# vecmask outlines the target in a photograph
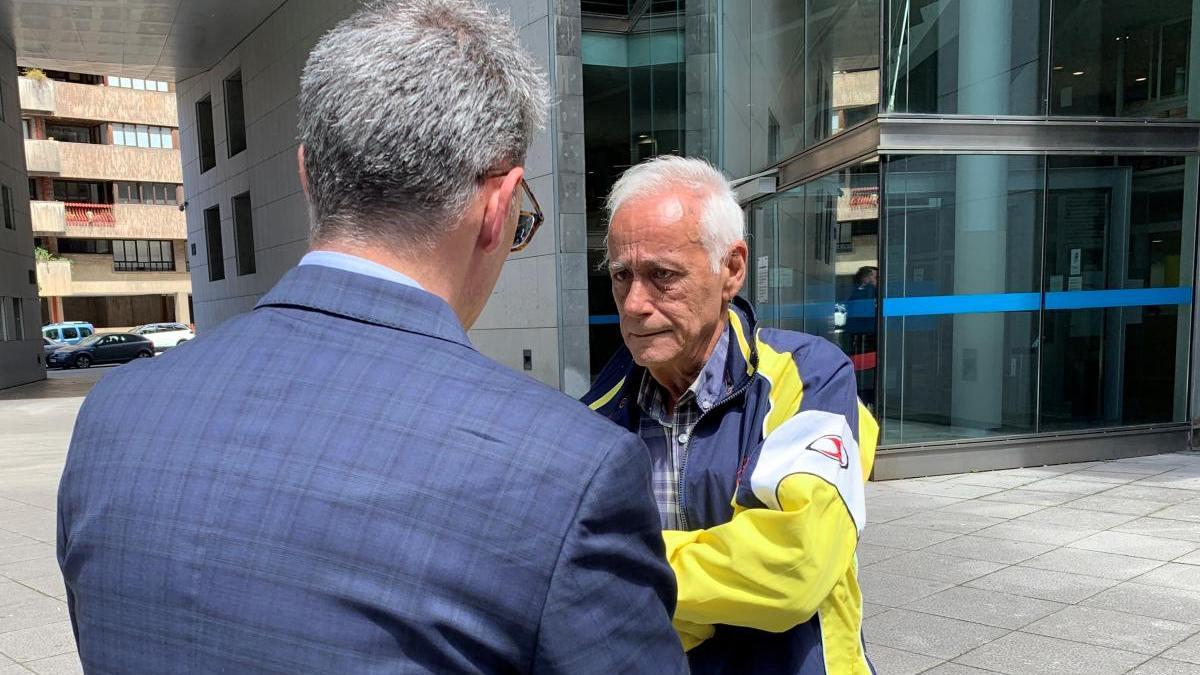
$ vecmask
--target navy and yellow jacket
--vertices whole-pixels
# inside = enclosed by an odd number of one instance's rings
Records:
[[[730,340],[726,371],[733,386],[724,398],[701,416],[680,459],[679,501],[683,517],[683,531],[664,531],[667,555],[678,581],[678,598],[674,622],[690,658],[692,673],[871,674],[861,638],[862,608],[855,551],[865,520],[865,483],[873,462],[878,426],[858,400],[851,361],[831,342],[802,333],[757,327],[751,308],[738,297],[729,311]],[[583,399],[590,407],[636,433],[639,422],[637,391],[644,371],[623,347],[605,367],[593,388]]]

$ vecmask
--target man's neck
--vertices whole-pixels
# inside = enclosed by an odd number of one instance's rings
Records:
[[[329,251],[357,257],[384,266],[408,277],[420,284],[423,289],[445,300],[458,313],[458,298],[454,276],[456,266],[445,264],[436,251],[423,251],[421,256],[403,256],[395,254],[382,245],[353,245],[342,242],[317,242],[311,247],[310,251]]]
[[[688,360],[682,367],[669,365],[661,368],[648,367],[651,377],[662,386],[666,397],[668,411],[672,413],[678,401],[697,379],[703,371],[726,328],[726,322],[720,322],[710,337],[704,350],[696,356]]]

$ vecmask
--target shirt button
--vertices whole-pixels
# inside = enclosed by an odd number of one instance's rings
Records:
[[[700,406],[703,410],[707,410],[711,408],[712,404],[710,400],[704,400],[700,402]]]
[[[690,439],[689,434],[683,433],[678,436],[678,442],[682,445],[686,445]]]

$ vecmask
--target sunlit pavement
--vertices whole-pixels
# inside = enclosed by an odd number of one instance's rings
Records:
[[[919,673],[946,675],[994,672],[1022,675],[1048,673],[1200,674],[1200,456],[1188,453],[1127,460],[1002,471],[871,484],[868,489],[869,524],[859,547],[868,651],[880,675]],[[114,367],[51,372],[46,382],[0,391],[0,674],[80,672],[55,557],[55,493],[75,416],[90,386]]]

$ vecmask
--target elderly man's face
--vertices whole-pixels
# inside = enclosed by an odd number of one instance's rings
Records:
[[[628,202],[615,213],[609,228],[608,252],[613,292],[619,312],[622,336],[636,363],[648,368],[657,376],[662,372],[694,375],[705,361],[725,320],[724,307],[740,289],[745,267],[745,244],[738,243],[716,272],[712,271],[709,254],[702,242],[700,220],[702,197],[685,191],[673,190]]]

